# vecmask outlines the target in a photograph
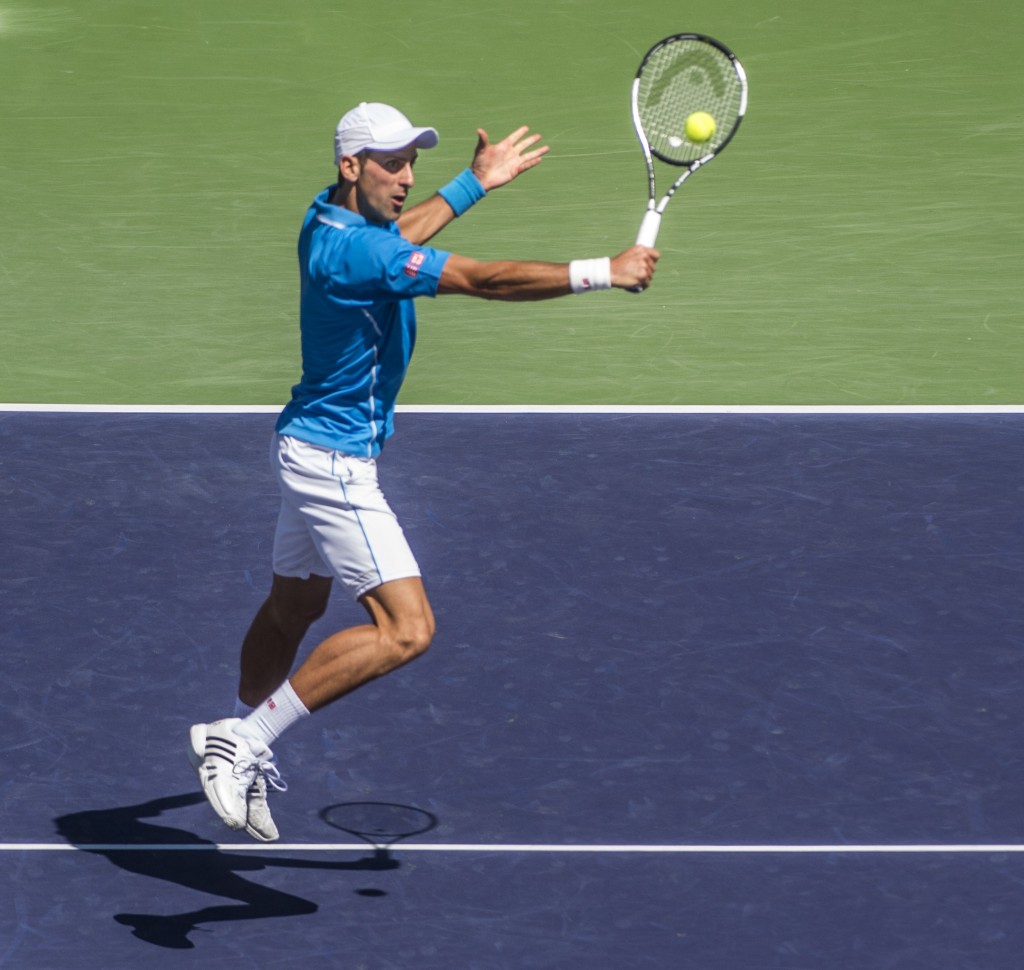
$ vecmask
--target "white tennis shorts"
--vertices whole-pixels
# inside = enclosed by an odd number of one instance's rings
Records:
[[[281,506],[274,540],[273,569],[278,575],[306,579],[312,574],[335,577],[356,599],[377,586],[396,579],[420,576],[420,571],[400,525],[379,486],[375,459],[353,457],[288,436],[275,435],[271,448],[271,458],[281,489]]]

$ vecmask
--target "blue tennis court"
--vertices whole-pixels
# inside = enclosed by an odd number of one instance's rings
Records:
[[[233,695],[238,640],[267,588],[276,497],[266,458],[271,413],[7,413],[0,414],[5,665],[2,968],[249,967],[272,962],[370,968],[704,968],[804,970],[844,967],[1012,970],[1022,944],[1020,596],[1024,538],[1019,467],[1020,411],[990,413],[782,413],[406,412],[381,464],[382,480],[422,564],[440,628],[428,655],[300,724],[276,748],[291,789],[273,802],[282,842],[265,847],[226,830],[203,801],[183,752],[189,723],[223,714]],[[324,811],[342,806],[389,833],[389,848],[325,824]],[[361,611],[336,595],[324,627],[350,623]]]

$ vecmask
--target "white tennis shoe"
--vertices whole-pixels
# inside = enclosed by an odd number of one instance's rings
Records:
[[[194,724],[190,730],[189,761],[196,770],[205,795],[220,818],[232,830],[243,830],[259,841],[268,842],[278,840],[279,833],[271,815],[267,801],[268,786],[280,791],[288,789],[274,762],[271,750],[260,742],[237,734],[234,729],[241,719],[229,718],[206,724]]]

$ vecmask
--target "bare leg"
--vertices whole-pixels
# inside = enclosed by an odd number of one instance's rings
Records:
[[[360,601],[371,617],[372,623],[343,630],[322,641],[290,679],[292,688],[308,710],[312,712],[356,689],[367,682],[390,672],[425,652],[434,634],[435,621],[420,578],[407,578],[386,583],[364,595]]]
[[[299,646],[309,627],[325,612],[333,582],[330,578],[312,575],[306,580],[275,575],[270,594],[254,618],[242,646],[239,697],[244,703],[256,707],[284,682],[292,667]]]

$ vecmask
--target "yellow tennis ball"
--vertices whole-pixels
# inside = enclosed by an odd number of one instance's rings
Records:
[[[710,114],[701,111],[690,114],[685,123],[685,134],[690,141],[699,144],[706,142],[711,139],[716,130],[716,122]]]

